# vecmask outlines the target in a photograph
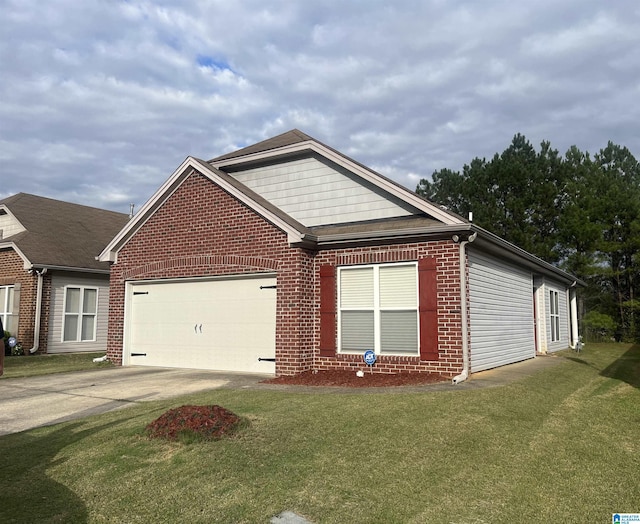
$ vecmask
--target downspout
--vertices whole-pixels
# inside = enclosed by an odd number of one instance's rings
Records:
[[[453,241],[459,243],[459,260],[460,284],[461,320],[463,363],[463,372],[452,379],[453,385],[458,384],[466,380],[469,375],[469,356],[468,333],[467,287],[466,269],[466,244],[473,242],[477,236],[477,232],[475,232],[466,239],[461,241],[458,235],[453,235]]]
[[[43,285],[43,277],[47,272],[47,268],[42,268],[40,271],[32,269],[38,276],[37,286],[35,319],[34,332],[34,346],[28,351],[31,355],[37,352],[39,348],[42,303]]]

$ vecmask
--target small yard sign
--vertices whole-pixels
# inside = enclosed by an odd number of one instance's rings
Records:
[[[364,361],[368,366],[372,366],[375,362],[376,360],[376,356],[373,350],[367,350],[364,354]]]

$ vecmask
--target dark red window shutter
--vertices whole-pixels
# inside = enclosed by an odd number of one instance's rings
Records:
[[[418,260],[419,288],[419,309],[420,331],[420,356],[421,360],[429,360],[431,361],[439,359],[438,346],[438,326],[437,303],[437,271],[435,258],[431,257]]]
[[[336,324],[337,320],[336,281],[336,270],[335,266],[329,265],[322,265],[320,268],[320,356],[327,357],[333,357],[336,353]]]

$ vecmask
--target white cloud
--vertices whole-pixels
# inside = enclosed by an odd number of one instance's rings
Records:
[[[459,169],[476,156],[489,156],[507,147],[514,133],[523,132],[534,144],[545,138],[562,151],[573,143],[593,153],[611,139],[640,154],[638,94],[640,90],[639,8],[630,0],[603,5],[595,0],[489,1],[480,3],[462,0],[339,2],[293,2],[281,0],[230,2],[225,0],[103,1],[41,3],[34,0],[8,0],[0,4],[0,16],[5,22],[0,38],[0,137],[1,181],[5,191],[24,191],[122,210],[131,202],[141,205],[187,155],[209,158],[296,127],[413,189],[417,180],[441,168]],[[26,171],[39,174],[33,177],[16,176]]]

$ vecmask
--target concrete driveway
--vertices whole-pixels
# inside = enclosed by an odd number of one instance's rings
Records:
[[[37,427],[49,425],[115,410],[140,402],[164,399],[191,393],[225,387],[241,388],[253,386],[271,375],[250,375],[197,370],[137,367],[118,367],[92,371],[56,374],[26,378],[0,379],[0,435],[18,432]]]

